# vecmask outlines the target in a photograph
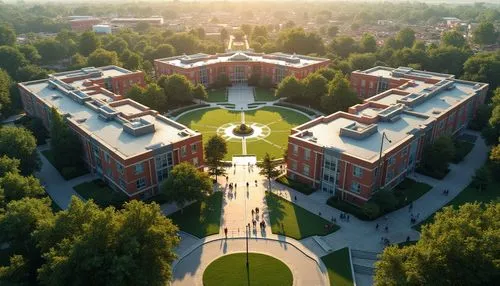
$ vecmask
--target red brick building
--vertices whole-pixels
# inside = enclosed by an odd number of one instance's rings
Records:
[[[289,139],[287,162],[287,175],[291,178],[308,184],[357,205],[361,205],[370,199],[374,191],[381,187],[391,189],[403,180],[407,174],[414,172],[416,165],[420,160],[424,145],[433,141],[441,135],[456,135],[465,128],[477,109],[484,101],[488,88],[488,84],[457,80],[451,75],[419,71],[408,68],[394,68],[376,67],[368,70],[352,72],[351,84],[361,98],[366,98],[363,103],[351,107],[348,112],[337,112],[328,116],[320,117],[293,129]]]
[[[115,190],[124,192],[129,198],[145,198],[157,193],[159,183],[167,177],[171,168],[181,162],[190,162],[201,169],[203,165],[203,156],[202,135],[157,113],[158,112],[129,99],[124,99],[123,94],[133,84],[144,84],[143,72],[133,72],[114,66],[97,68],[86,68],[81,70],[54,74],[48,79],[19,83],[21,98],[27,114],[41,118],[45,126],[49,129],[51,118],[51,108],[54,107],[66,118],[69,125],[80,138],[84,148],[84,160],[91,172],[100,176]]]
[[[175,73],[184,75],[193,83],[200,83],[206,86],[213,84],[221,74],[227,75],[232,83],[246,83],[252,74],[258,74],[261,78],[266,77],[270,78],[273,84],[278,84],[285,76],[294,75],[296,78],[301,79],[323,67],[327,67],[330,61],[329,59],[298,55],[293,55],[281,53],[266,54],[249,52],[231,52],[227,53],[213,55],[203,54],[185,55],[155,60],[154,65],[157,76],[164,75],[170,75]]]
[[[83,18],[81,19],[74,19],[69,21],[71,28],[72,31],[80,32],[93,30],[92,29],[93,25],[94,25],[98,24],[102,22],[100,19],[96,18]]]

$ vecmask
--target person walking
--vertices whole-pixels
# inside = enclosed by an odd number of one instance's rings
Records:
[[[388,226],[385,226],[385,232],[388,233]]]
[[[379,227],[379,226],[378,222],[375,227],[376,229],[377,231]]]
[[[294,195],[294,200],[297,201],[297,197],[295,196]]]
[[[227,240],[227,235],[228,231],[227,227],[224,228],[225,237]]]

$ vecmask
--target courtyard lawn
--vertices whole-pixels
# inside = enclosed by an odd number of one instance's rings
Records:
[[[67,168],[71,170],[68,170],[60,169],[56,167],[52,150],[48,149],[48,150],[41,151],[41,152],[46,159],[54,166],[65,180],[69,180],[83,175],[87,174],[88,172],[84,165],[75,166],[74,168]]]
[[[245,112],[245,121],[248,123],[258,123],[266,125],[271,129],[271,133],[266,137],[262,139],[247,139],[247,154],[251,154],[256,155],[258,159],[262,158],[267,152],[276,158],[283,158],[283,153],[287,146],[290,129],[296,126],[307,122],[309,118],[295,111],[277,107],[264,107],[260,109]],[[241,112],[214,108],[191,111],[178,118],[178,122],[202,133],[203,135],[203,143],[207,142],[211,136],[217,134],[217,129],[221,126],[227,123],[237,123],[241,122]],[[232,156],[242,154],[241,138],[233,138],[228,141],[228,153],[225,160],[231,160]]]
[[[349,286],[354,285],[352,277],[354,276],[351,270],[351,263],[349,255],[349,251],[347,247],[333,252],[325,256],[321,257],[321,259],[327,268],[329,280],[331,286]]]
[[[227,102],[227,93],[226,88],[220,88],[222,89],[208,90],[207,89],[208,97],[206,100],[208,102]]]
[[[273,101],[278,99],[275,96],[275,90],[273,89],[269,89],[258,87],[255,88],[254,96],[254,100],[258,102],[259,101]]]
[[[471,186],[466,187],[461,193],[447,204],[444,206],[452,206],[456,208],[466,203],[470,203],[477,202],[485,204],[494,201],[498,200],[500,197],[500,182],[492,182],[485,191],[480,191]],[[420,231],[423,225],[434,222],[435,213],[426,219],[422,221],[418,224],[413,226],[414,230]]]
[[[331,225],[330,222],[274,194],[267,193],[266,199],[270,217],[272,232],[276,234],[284,234],[284,235],[298,240],[315,235],[325,235],[337,231],[340,227],[336,225]]]
[[[76,192],[86,200],[93,199],[96,204],[102,207],[113,206],[117,207],[117,208],[121,207],[124,202],[128,201],[128,196],[118,191],[115,191],[108,186],[105,182],[99,179],[97,179],[89,182],[85,182],[73,187]]]
[[[236,253],[223,256],[210,263],[203,273],[203,285],[206,286],[259,285],[288,286],[293,285],[293,276],[291,271],[282,261],[270,256],[258,253],[249,253],[249,272],[247,272],[246,261],[246,253]]]
[[[197,237],[202,238],[210,235],[219,233],[220,225],[220,220],[222,204],[222,192],[216,192],[202,201],[195,202],[181,210],[178,211],[168,216],[182,231],[189,233]]]

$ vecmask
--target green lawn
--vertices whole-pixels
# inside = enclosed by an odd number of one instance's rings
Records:
[[[460,194],[447,204],[444,206],[452,206],[456,208],[466,203],[478,202],[483,203],[488,203],[492,201],[498,200],[500,197],[500,182],[492,182],[489,187],[485,190],[481,192],[471,186],[466,187]],[[416,230],[420,232],[422,226],[428,223],[432,223],[434,220],[434,214],[412,227]]]
[[[96,204],[102,207],[112,206],[119,207],[128,200],[128,197],[124,194],[118,191],[115,191],[109,187],[106,183],[99,179],[95,179],[97,180],[82,183],[74,187],[73,187],[76,192],[85,199],[93,199]]]
[[[275,96],[275,92],[274,89],[268,89],[257,87],[255,89],[254,97],[255,101],[273,101],[277,99]]]
[[[65,180],[69,180],[83,175],[87,174],[88,172],[84,165],[75,166],[74,168],[70,168],[69,170],[64,170],[64,167],[61,171],[60,169],[56,167],[55,162],[53,155],[52,150],[48,149],[41,152],[46,159],[58,170],[61,175]]]
[[[205,100],[208,102],[227,102],[227,93],[226,88],[220,88],[222,89],[209,90],[207,91],[208,95],[208,98]]]
[[[266,199],[269,211],[272,232],[276,234],[283,234],[298,240],[315,235],[325,235],[337,231],[340,227],[336,225],[326,228],[324,226],[331,226],[330,222],[324,219],[319,216],[308,211],[303,208],[292,203],[274,194],[267,194]]]
[[[305,116],[295,111],[277,107],[264,107],[260,109],[245,112],[245,121],[248,123],[259,123],[267,125],[271,129],[271,133],[266,138],[257,140],[247,140],[247,154],[252,154],[256,155],[258,159],[262,158],[266,152],[277,158],[281,158],[288,143],[288,137],[291,128],[304,123],[310,120]],[[178,118],[178,122],[185,125],[194,130],[197,130],[203,134],[203,143],[207,142],[209,138],[217,133],[217,128],[227,123],[236,123],[241,122],[241,112],[214,108],[209,109],[195,110],[185,114]],[[242,153],[241,140],[238,138],[228,140],[228,153],[225,159],[230,161],[233,155],[239,155]]]
[[[354,285],[352,277],[353,274],[351,270],[349,251],[347,247],[338,250],[329,254],[325,256],[321,257],[321,259],[327,268],[329,280],[331,286],[347,286]]]
[[[277,178],[276,181],[282,184],[302,193],[306,195],[308,195],[314,192],[315,190],[310,186],[306,184],[296,181],[290,179],[285,175],[284,175]]]
[[[291,270],[281,261],[273,257],[267,255],[256,253],[249,253],[249,271],[247,271],[246,262],[246,253],[236,253],[220,257],[207,266],[203,274],[203,286],[229,286],[238,285],[245,286],[254,285],[258,286],[262,285],[277,286],[289,286],[293,285],[293,276]]]
[[[215,192],[214,194],[202,201],[196,202],[170,215],[169,216],[178,227],[181,230],[196,236],[197,237],[202,238],[210,235],[219,233],[220,225],[220,220],[222,204],[222,192]]]

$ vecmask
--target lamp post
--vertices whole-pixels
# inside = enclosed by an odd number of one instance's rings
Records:
[[[381,141],[379,154],[378,173],[378,183],[379,189],[382,184],[382,168],[381,170],[382,164],[382,155],[384,140],[386,140],[390,143],[392,143],[392,142],[386,135],[384,131],[382,137]]]
[[[249,266],[248,245],[248,237],[250,233],[250,224],[247,224],[246,227],[246,266],[248,271]]]

